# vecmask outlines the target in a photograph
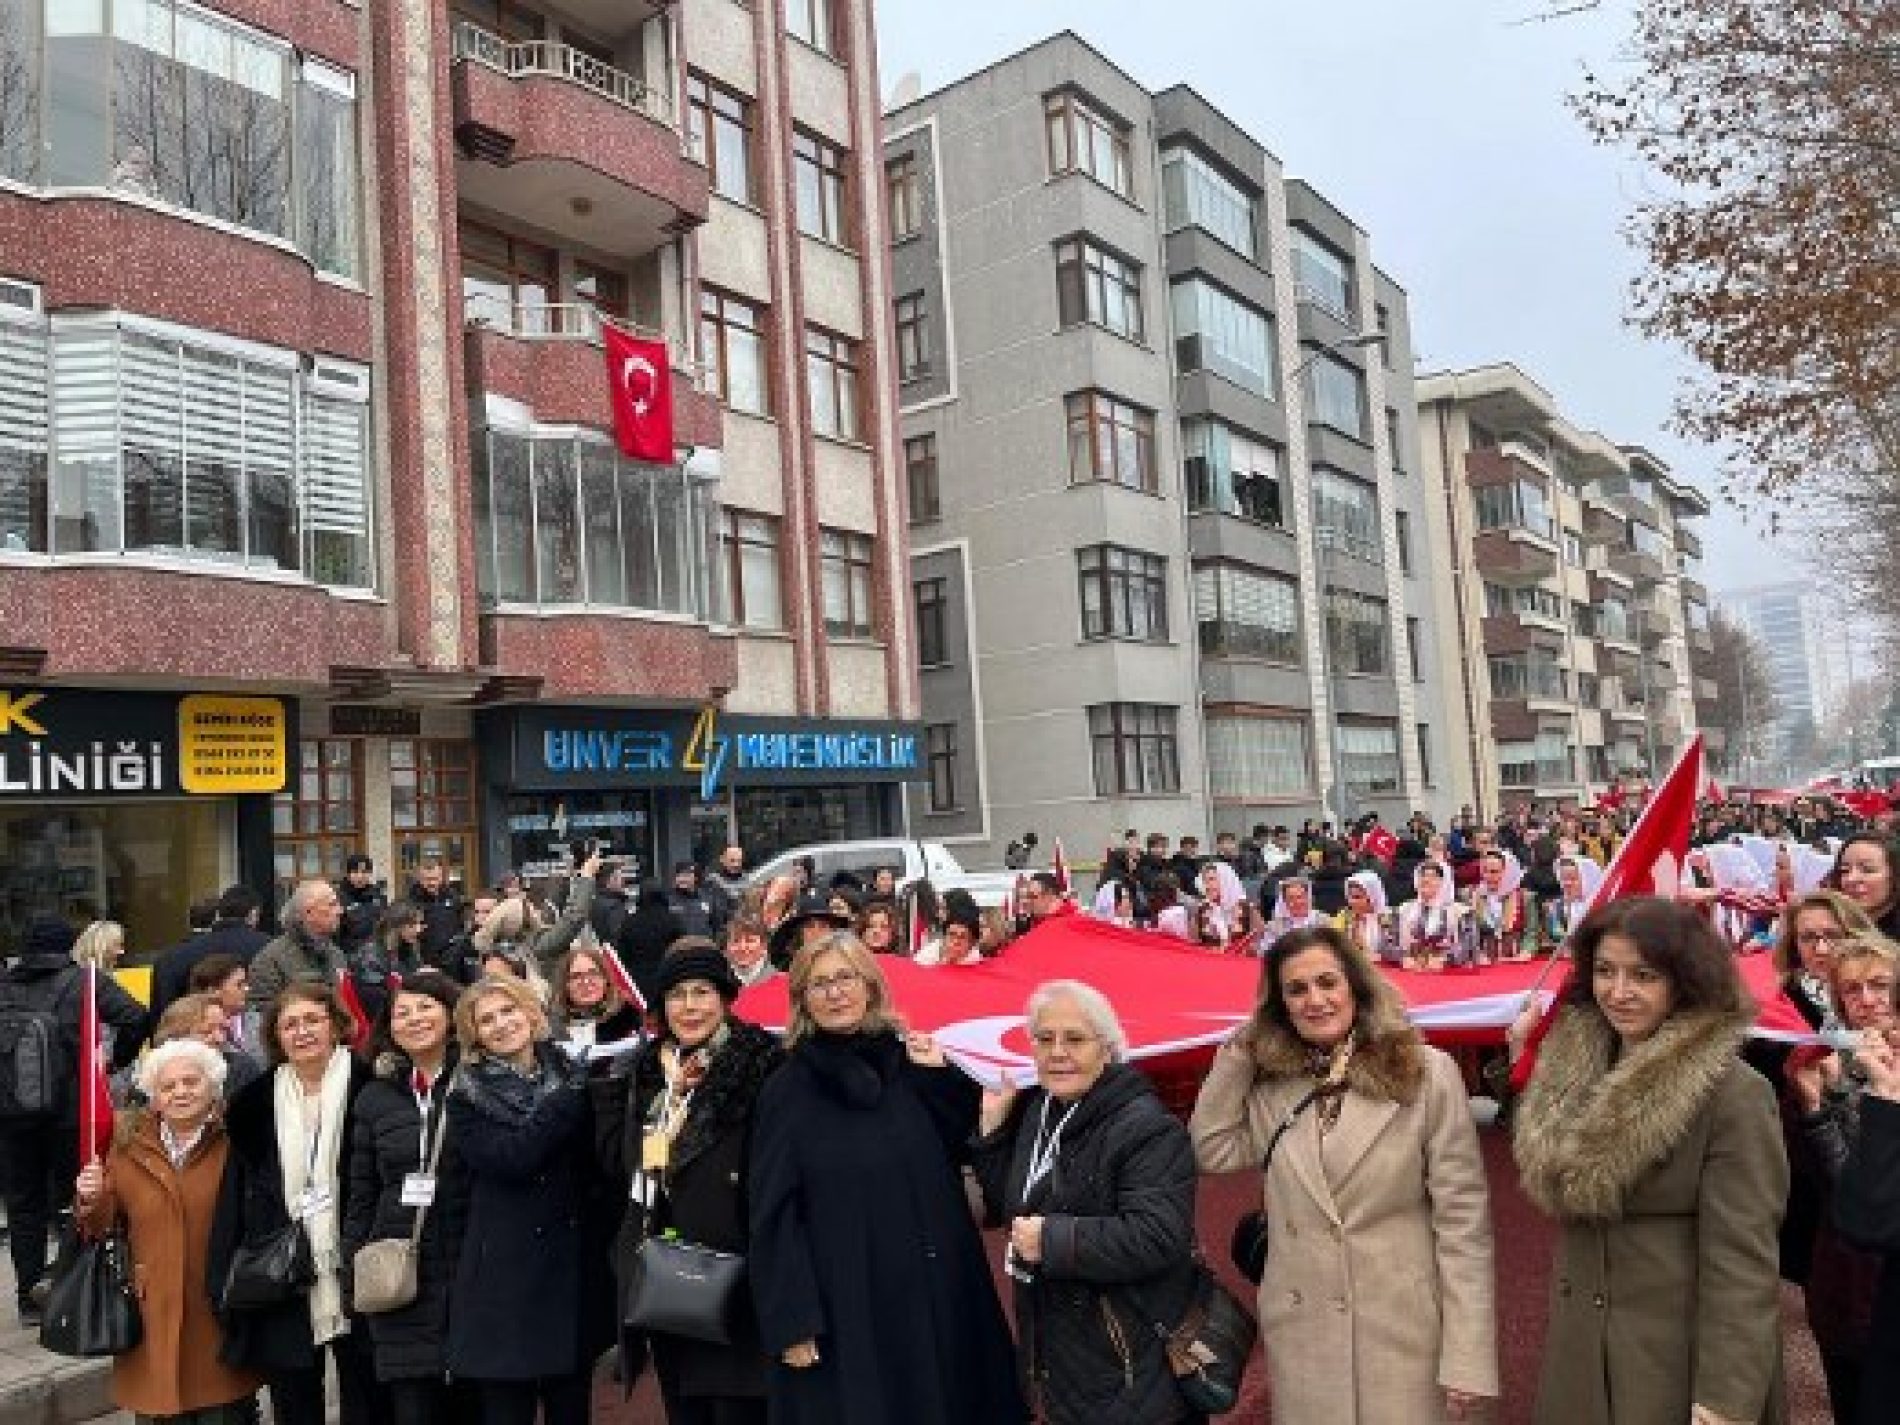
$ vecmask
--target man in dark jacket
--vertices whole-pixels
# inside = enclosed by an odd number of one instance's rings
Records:
[[[373,859],[367,855],[355,854],[346,859],[344,879],[335,886],[343,909],[337,937],[338,944],[347,956],[372,940],[390,902],[384,886],[375,879]]]
[[[423,913],[423,928],[419,947],[423,960],[439,964],[449,944],[463,929],[463,904],[461,895],[448,883],[446,869],[440,858],[431,857],[423,862],[405,898]]]
[[[700,892],[698,869],[691,861],[681,861],[675,865],[673,882],[667,897],[668,908],[680,924],[682,934],[711,938],[714,933],[712,903]]]
[[[256,928],[261,909],[261,897],[247,885],[227,886],[215,904],[215,916],[208,931],[164,952],[155,963],[151,984],[147,1038],[168,1006],[188,992],[192,970],[211,955],[227,955],[248,967],[270,939]]]
[[[260,950],[249,966],[247,1011],[261,1018],[274,1000],[294,980],[315,980],[335,988],[347,962],[333,940],[341,915],[340,901],[333,886],[322,880],[300,882],[287,901],[282,914],[284,933]]]
[[[590,925],[597,940],[604,944],[612,944],[617,937],[620,926],[632,909],[632,903],[626,887],[626,863],[622,861],[605,862],[596,878],[596,890],[589,914]]]
[[[714,865],[703,879],[702,886],[706,898],[712,907],[715,929],[721,933],[736,914],[745,893],[747,877],[743,847],[735,844],[725,847]]]
[[[45,1275],[48,1233],[56,1213],[68,1209],[77,1172],[79,1045],[85,974],[71,957],[77,934],[62,918],[44,913],[30,920],[22,936],[20,957],[0,977],[0,1007],[50,1014],[57,1022],[53,1075],[63,1091],[47,1113],[0,1118],[0,1195],[6,1204],[10,1246],[22,1327],[37,1327],[40,1317],[40,1283]],[[145,1009],[107,974],[98,978],[99,1022],[126,1032],[143,1027]],[[16,1045],[8,1042],[0,1050],[13,1055]]]

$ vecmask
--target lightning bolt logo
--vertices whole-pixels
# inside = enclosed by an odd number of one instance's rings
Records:
[[[729,750],[728,740],[716,732],[717,708],[710,704],[701,708],[682,758],[681,765],[685,770],[700,772],[700,798],[710,802],[717,797]]]

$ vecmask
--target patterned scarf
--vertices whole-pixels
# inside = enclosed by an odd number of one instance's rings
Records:
[[[1340,1116],[1347,1087],[1346,1078],[1354,1052],[1354,1037],[1350,1032],[1334,1047],[1311,1046],[1306,1050],[1305,1069],[1320,1089],[1313,1108],[1322,1138],[1335,1127]]]

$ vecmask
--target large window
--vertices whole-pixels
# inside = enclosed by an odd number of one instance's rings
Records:
[[[1141,302],[1141,267],[1081,237],[1057,243],[1055,250],[1060,322],[1064,327],[1090,322],[1135,340],[1142,340],[1144,329]]]
[[[474,493],[479,584],[484,600],[494,605],[629,607],[710,619],[714,612],[716,510],[706,486],[688,478],[680,468],[630,463],[603,438],[492,428],[475,436]]]
[[[1371,484],[1328,466],[1317,466],[1311,471],[1316,535],[1325,546],[1371,563],[1382,563],[1383,555],[1377,491]]]
[[[1337,730],[1340,747],[1339,757],[1342,778],[1349,793],[1356,798],[1396,796],[1401,788],[1401,765],[1397,725],[1393,723],[1342,723]]]
[[[1290,717],[1210,714],[1206,724],[1211,792],[1216,799],[1253,801],[1295,797],[1310,791],[1312,783],[1309,724],[1303,719]]]
[[[361,273],[355,77],[297,53],[286,42],[191,5],[159,0],[0,0],[0,177],[50,188],[105,188],[290,241],[321,270],[354,279]]]
[[[834,0],[785,0],[786,28],[790,34],[826,54],[835,55],[838,50],[836,24],[838,16],[834,11]]]
[[[763,307],[712,288],[701,288],[701,354],[706,366],[712,390],[734,409],[763,415],[769,410],[766,313]]]
[[[389,741],[391,808],[400,883],[406,885],[427,858],[440,858],[450,878],[472,888],[476,870],[474,858],[478,842],[478,826],[474,745],[469,740],[396,738]]]
[[[1178,709],[1174,706],[1142,703],[1113,703],[1090,706],[1087,711],[1096,795],[1179,793],[1181,781],[1176,725]]]
[[[373,584],[368,371],[326,358],[307,365],[298,354],[205,335],[201,342],[127,316],[55,318],[47,363],[48,327],[0,327],[0,515],[10,545],[54,552],[142,552],[294,573],[331,585],[365,589]],[[44,456],[49,431],[57,458],[48,489]],[[21,448],[38,427],[38,458]]]
[[[858,365],[858,344],[847,338],[814,326],[806,328],[806,358],[809,412],[814,430],[821,435],[850,440],[858,439],[860,424]]]
[[[1184,371],[1209,371],[1269,399],[1277,399],[1278,385],[1275,377],[1277,344],[1271,317],[1199,278],[1172,283],[1171,297],[1178,366]]]
[[[1320,307],[1343,322],[1354,325],[1350,260],[1302,228],[1295,226],[1290,230],[1293,273],[1299,298]]]
[[[800,129],[793,132],[793,160],[797,223],[803,233],[845,246],[849,239],[846,197],[849,160],[845,150],[810,132]]]
[[[1096,545],[1076,551],[1084,638],[1121,638],[1159,642],[1168,639],[1166,558],[1112,545]]]
[[[897,241],[917,234],[922,229],[922,203],[919,164],[915,155],[906,154],[890,160],[885,168],[885,187],[890,240]]]
[[[1377,675],[1391,672],[1390,637],[1386,601],[1343,589],[1328,589],[1325,598],[1326,633],[1335,668],[1341,674]]]
[[[929,786],[929,811],[942,814],[955,810],[958,804],[957,789],[957,729],[955,724],[931,724],[926,726],[925,736]]]
[[[1295,666],[1301,662],[1300,619],[1297,584],[1291,579],[1229,564],[1205,564],[1194,571],[1195,610],[1201,651],[1210,656],[1255,658]]]
[[[906,382],[916,380],[930,373],[931,365],[926,303],[923,293],[913,293],[895,300],[894,311],[899,380]]]
[[[1128,127],[1105,114],[1072,90],[1047,96],[1045,107],[1049,167],[1052,174],[1081,171],[1126,197],[1133,198],[1131,147]]]
[[[1368,440],[1364,376],[1355,367],[1329,354],[1317,353],[1310,358],[1306,380],[1306,393],[1309,410],[1309,418],[1360,441]]]
[[[1284,482],[1284,454],[1279,448],[1257,442],[1214,420],[1189,420],[1182,427],[1184,465],[1190,510],[1231,515],[1278,529],[1290,527]]]
[[[941,510],[936,436],[933,432],[905,439],[903,448],[909,503],[909,521],[912,525],[935,521],[940,518]]]
[[[1105,481],[1153,494],[1159,489],[1155,454],[1155,423],[1153,413],[1099,391],[1072,392],[1065,400],[1071,484]]]
[[[1169,231],[1191,226],[1200,228],[1250,259],[1256,255],[1255,223],[1256,197],[1191,148],[1175,147],[1163,154],[1163,185],[1166,221]]]
[[[1539,731],[1532,740],[1500,742],[1497,748],[1501,784],[1508,786],[1525,786],[1559,784],[1575,780],[1575,756],[1564,731]]]
[[[831,637],[869,637],[873,634],[872,611],[872,539],[867,535],[826,528],[821,530],[821,590],[825,631]]]
[[[728,621],[737,626],[777,629],[784,626],[779,548],[781,525],[776,517],[727,508],[724,513],[722,540],[725,546],[727,579]]]
[[[272,798],[275,879],[280,893],[286,895],[303,879],[341,879],[347,857],[363,852],[365,777],[361,742],[357,739],[312,737],[298,740],[298,768],[287,789]]]
[[[1547,494],[1541,485],[1527,481],[1480,487],[1473,493],[1478,525],[1481,530],[1517,529],[1551,541],[1556,538],[1556,526],[1551,513]]]
[[[1524,654],[1489,659],[1489,672],[1492,697],[1504,700],[1514,700],[1534,697],[1567,702],[1570,696],[1569,672],[1561,665],[1556,654],[1546,650],[1534,649]]]
[[[520,335],[533,335],[548,330],[548,309],[560,300],[557,252],[546,246],[465,218],[458,223],[458,243],[462,267],[462,285],[465,319]]]
[[[1514,587],[1486,581],[1484,591],[1487,616],[1497,617],[1539,617],[1561,623],[1564,619],[1566,604],[1562,596],[1553,591],[1535,586]],[[1577,620],[1579,632],[1590,634],[1588,623],[1590,606],[1577,604]]]
[[[915,581],[913,585],[919,664],[925,668],[938,667],[949,663],[947,579],[938,577]]]
[[[687,81],[687,139],[690,152],[708,167],[713,191],[738,202],[751,204],[754,193],[754,110],[752,100],[696,73],[689,73]]]

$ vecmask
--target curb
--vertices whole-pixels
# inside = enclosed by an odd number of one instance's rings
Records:
[[[23,1342],[0,1350],[0,1425],[72,1425],[118,1414],[110,1395],[110,1360],[66,1360]]]

